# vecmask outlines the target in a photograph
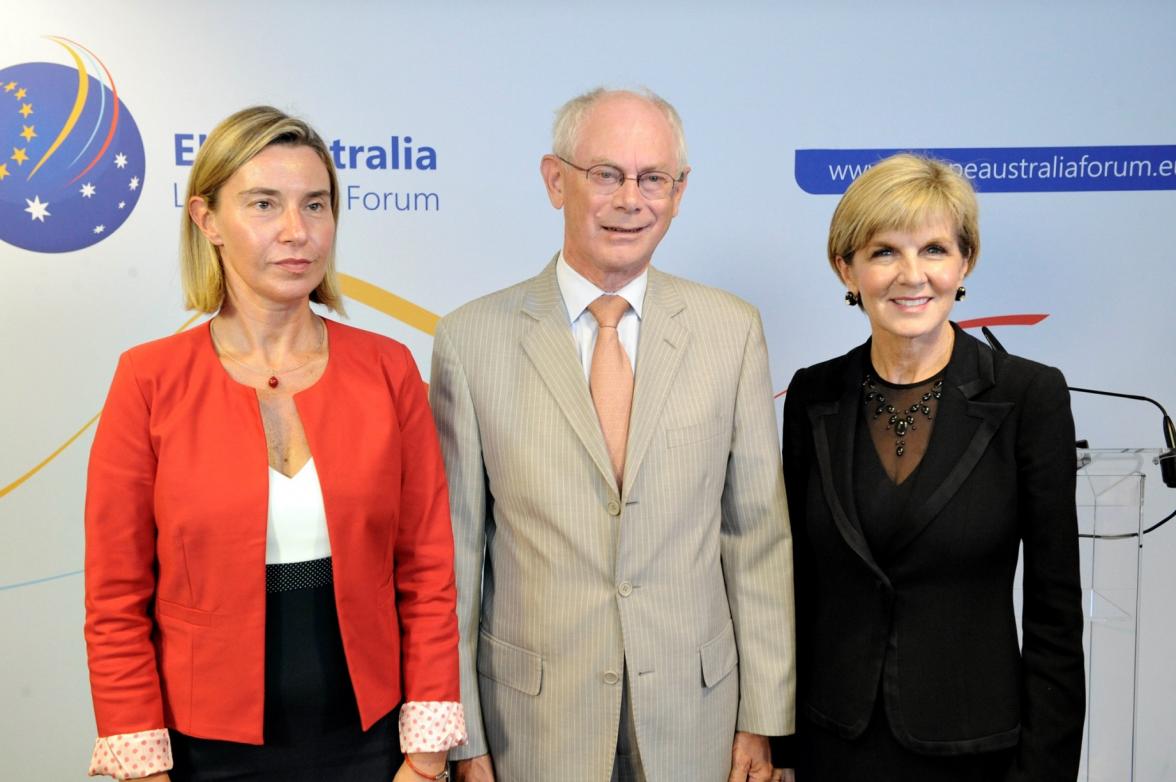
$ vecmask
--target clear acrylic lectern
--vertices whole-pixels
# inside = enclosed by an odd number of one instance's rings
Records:
[[[1160,452],[1152,449],[1078,450],[1077,503],[1079,533],[1088,537],[1080,537],[1080,558],[1083,604],[1085,616],[1084,637],[1087,677],[1087,715],[1079,779],[1085,782],[1130,782],[1134,777],[1138,682],[1137,675],[1143,544],[1142,530],[1145,474],[1155,474],[1154,460]]]

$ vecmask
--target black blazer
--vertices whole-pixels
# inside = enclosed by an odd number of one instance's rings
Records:
[[[953,325],[956,336],[929,445],[913,487],[910,511],[883,568],[874,558],[861,531],[853,490],[853,449],[862,406],[861,385],[869,366],[869,341],[843,356],[797,372],[788,389],[784,414],[784,467],[794,540],[798,658],[798,711],[807,720],[852,739],[865,731],[880,688],[892,730],[901,744],[922,755],[954,755],[1017,747],[1013,779],[1074,781],[1079,761],[1085,698],[1075,492],[1074,428],[1065,381],[1058,370],[1013,356],[997,354]],[[1023,649],[1019,649],[1012,594],[1019,544],[1024,544]]]

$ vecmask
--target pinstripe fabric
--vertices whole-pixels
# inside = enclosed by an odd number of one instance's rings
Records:
[[[642,323],[622,496],[616,484],[551,264],[538,277],[466,305],[440,322],[435,337],[430,394],[447,467],[455,534],[463,699],[471,742],[450,755],[464,758],[490,751],[503,782],[608,782],[616,747],[623,669],[628,661],[639,747],[649,782],[726,780],[734,730],[779,735],[793,730],[794,664],[791,548],[763,331],[756,310],[733,296],[651,270]]]

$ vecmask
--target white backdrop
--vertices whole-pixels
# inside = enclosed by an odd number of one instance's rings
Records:
[[[837,196],[808,194],[795,182],[794,159],[799,149],[1030,147],[1175,144],[1176,5],[1166,2],[824,3],[616,3],[559,6],[534,2],[411,4],[402,2],[113,4],[60,0],[7,6],[0,29],[0,88],[22,63],[75,63],[50,34],[74,41],[103,63],[141,134],[145,157],[141,194],[123,223],[91,247],[47,254],[0,242],[0,266],[10,294],[0,316],[0,622],[4,635],[0,690],[0,756],[12,778],[81,779],[93,736],[82,637],[82,507],[90,428],[40,469],[31,472],[99,412],[118,354],[128,346],[175,331],[190,317],[179,306],[176,188],[183,190],[193,138],[239,107],[264,101],[301,115],[342,146],[388,147],[390,137],[435,152],[436,169],[369,169],[364,165],[340,171],[345,192],[416,194],[416,210],[346,208],[339,227],[340,270],[425,310],[423,330],[404,323],[405,303],[366,296],[348,302],[352,323],[406,341],[428,376],[430,316],[536,273],[561,244],[562,217],[548,205],[537,171],[555,107],[596,84],[649,86],[676,104],[685,120],[693,172],[681,213],[654,260],[668,271],[731,290],[761,307],[778,391],[796,369],[845,351],[866,337],[867,322],[840,301],[843,291],[824,261],[825,233]],[[1033,327],[1002,327],[996,332],[1009,350],[1061,367],[1072,384],[1144,393],[1176,406],[1172,303],[1176,266],[1168,256],[1176,197],[1174,190],[982,193],[982,253],[958,319],[1033,312],[1049,316]],[[1176,779],[1176,746],[1171,742],[1176,650],[1176,522],[1146,539],[1138,780]],[[0,153],[12,178],[0,178],[0,237],[8,241],[36,219],[22,201],[5,202],[5,187],[28,187],[27,166],[6,154],[9,148],[41,149],[58,128],[43,124],[34,140],[14,135],[74,96],[0,92]],[[1098,446],[1161,446],[1158,414],[1144,405],[1079,397],[1073,401],[1079,434]],[[1158,472],[1148,477],[1150,518],[1176,507],[1176,491],[1158,488]],[[32,114],[12,113],[31,100]]]

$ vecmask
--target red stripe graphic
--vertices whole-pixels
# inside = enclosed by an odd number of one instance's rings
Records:
[[[959,326],[964,329],[977,328],[984,326],[1018,325],[1027,326],[1035,325],[1048,317],[1048,314],[1017,314],[1015,315],[1004,315],[983,317],[959,322]]]
[[[111,74],[100,58],[85,46],[73,41],[68,42],[83,49],[90,54],[103,70],[110,84],[113,108],[110,127],[101,148],[88,165],[68,183],[71,184],[76,182],[97,165],[109,147],[119,125],[119,101],[117,89]],[[98,89],[102,89],[101,82]]]
[[[962,328],[967,329],[979,328],[985,326],[1003,326],[1008,325],[1031,326],[1036,324],[1047,318],[1049,314],[1014,314],[991,316],[961,321],[957,324]],[[787,393],[787,387],[774,395],[773,399],[778,399]]]

